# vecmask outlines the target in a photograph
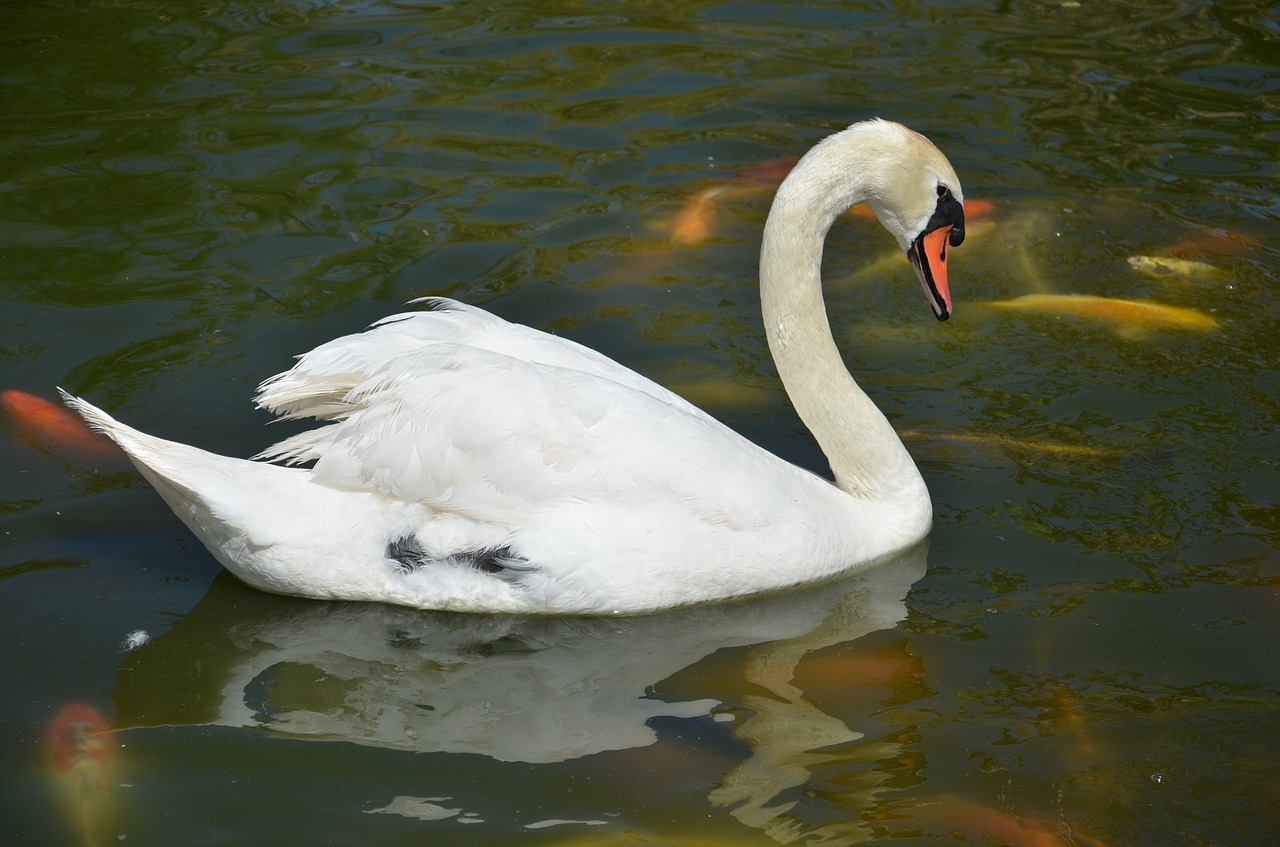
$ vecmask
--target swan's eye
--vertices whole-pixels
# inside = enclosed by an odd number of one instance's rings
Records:
[[[941,199],[949,196],[951,192],[949,188],[941,184],[937,184],[937,196]]]

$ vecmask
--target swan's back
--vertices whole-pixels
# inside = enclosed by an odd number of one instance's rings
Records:
[[[502,355],[514,360],[579,371],[646,393],[663,402],[697,415],[706,414],[683,398],[586,346],[501,319],[487,311],[446,298],[436,297],[419,300],[431,308],[427,311],[400,313],[378,321],[365,332],[335,339],[301,356],[295,367],[262,383],[256,398],[257,405],[286,418],[336,419],[351,409],[346,397],[352,389],[398,357],[428,347],[445,344]]]

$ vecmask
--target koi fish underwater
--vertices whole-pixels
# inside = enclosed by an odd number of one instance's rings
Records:
[[[116,828],[118,783],[114,771],[115,746],[108,722],[93,707],[81,702],[74,702],[65,706],[48,726],[43,740],[52,787],[59,797],[64,814],[84,845],[94,845],[117,841],[120,837]]]
[[[5,426],[15,439],[52,458],[72,463],[106,463],[115,465],[122,469],[129,466],[129,460],[122,450],[107,437],[94,431],[78,416],[70,412],[65,406],[19,390],[6,390],[0,394],[0,408]]]

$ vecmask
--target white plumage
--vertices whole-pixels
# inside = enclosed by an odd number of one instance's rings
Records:
[[[137,432],[75,397],[66,402],[123,447],[146,477],[223,565],[249,584],[266,590],[310,597],[383,601],[422,608],[521,613],[634,613],[774,590],[831,576],[906,548],[928,533],[931,511],[922,480],[890,426],[841,365],[822,307],[818,269],[823,238],[836,214],[856,201],[870,201],[910,255],[941,230],[942,254],[913,259],[941,318],[950,312],[945,276],[945,235],[960,243],[959,184],[944,157],[923,138],[896,124],[876,121],[857,124],[814,148],[783,185],[770,216],[761,261],[762,297],[771,347],[796,408],[827,453],[841,489],[764,451],[676,395],[590,349],[452,301],[432,298],[430,310],[391,316],[363,333],[336,339],[302,356],[294,368],[263,383],[257,403],[287,418],[316,418],[328,423],[285,440],[255,458],[315,463],[309,470],[223,457]],[[884,179],[882,168],[910,168],[909,176]]]

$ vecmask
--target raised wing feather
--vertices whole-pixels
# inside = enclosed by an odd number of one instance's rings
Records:
[[[293,368],[266,381],[259,387],[256,404],[286,418],[337,419],[349,411],[344,397],[358,384],[379,371],[384,364],[405,353],[436,344],[456,344],[501,354],[517,360],[577,370],[638,390],[695,415],[706,416],[704,412],[673,393],[594,350],[566,339],[506,321],[481,309],[445,298],[423,298],[431,307],[430,311],[402,313],[379,320],[366,332],[338,338],[304,354]]]

